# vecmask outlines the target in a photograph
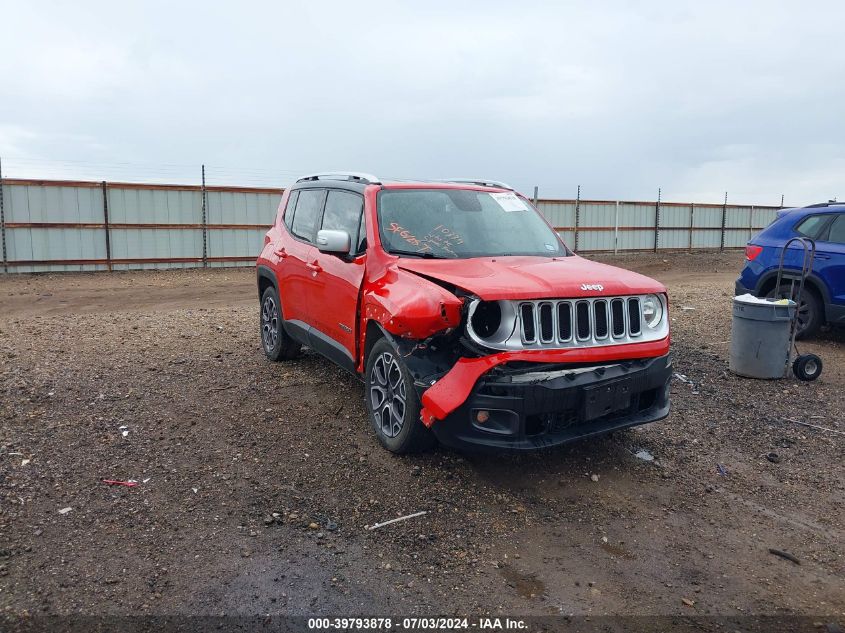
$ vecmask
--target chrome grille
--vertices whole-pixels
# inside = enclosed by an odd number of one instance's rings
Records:
[[[553,346],[564,343],[594,343],[619,339],[633,339],[641,335],[641,302],[639,297],[623,298],[622,297],[573,300],[559,300],[527,301],[519,302],[518,315],[521,342],[526,345]]]
[[[665,299],[661,299],[663,310],[660,322],[647,328],[642,314],[644,295],[585,298],[520,300],[497,300],[495,309],[481,311],[478,319],[492,319],[492,322],[478,323],[479,332],[474,325],[476,310],[483,302],[476,298],[470,305],[466,328],[469,338],[486,348],[501,350],[558,349],[615,345],[660,340],[669,335],[669,323]]]

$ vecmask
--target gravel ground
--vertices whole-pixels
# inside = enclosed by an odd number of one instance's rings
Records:
[[[0,614],[348,614],[805,614],[841,618],[845,612],[843,425],[845,335],[831,331],[806,347],[823,356],[826,371],[816,383],[751,381],[727,373],[731,290],[742,256],[733,253],[602,258],[662,279],[670,289],[676,372],[672,415],[662,422],[540,454],[495,456],[463,455],[440,449],[421,456],[397,457],[382,450],[368,429],[360,383],[310,352],[293,363],[266,362],[259,345],[257,298],[252,270],[0,276]],[[364,526],[425,509],[429,514],[371,531]],[[105,485],[103,479],[139,481],[135,488]],[[800,564],[770,553],[770,547],[790,553]],[[633,455],[643,448],[656,459],[647,462]],[[805,422],[837,431],[822,431],[796,423]]]

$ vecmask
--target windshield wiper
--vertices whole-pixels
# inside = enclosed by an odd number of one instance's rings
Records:
[[[406,250],[398,249],[391,249],[388,253],[395,255],[411,256],[430,259],[445,259],[429,251],[422,252]]]

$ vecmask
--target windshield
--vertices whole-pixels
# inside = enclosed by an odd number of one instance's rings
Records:
[[[440,258],[460,258],[513,255],[550,257],[568,255],[567,251],[555,233],[526,201],[512,192],[487,192],[458,189],[416,189],[412,190],[381,190],[378,199],[378,215],[381,240],[386,251],[399,255]]]

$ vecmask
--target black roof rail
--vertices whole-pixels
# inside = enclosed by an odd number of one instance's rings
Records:
[[[828,202],[811,204],[803,208],[820,208],[832,206],[840,206],[845,205],[845,201],[841,202],[834,200],[829,200]]]

